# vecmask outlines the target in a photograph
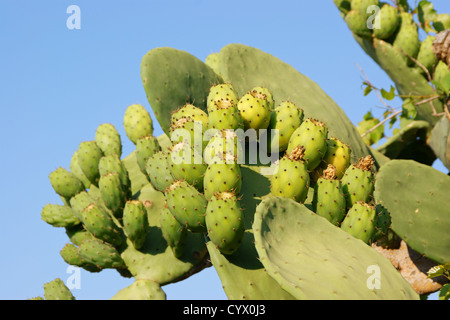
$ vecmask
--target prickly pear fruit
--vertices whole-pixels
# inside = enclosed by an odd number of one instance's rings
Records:
[[[218,160],[224,161],[223,157],[224,153],[235,158],[238,163],[244,163],[244,153],[242,145],[240,140],[238,136],[235,131],[231,130],[219,130],[210,138],[208,143],[203,152],[203,158],[205,163],[209,164],[213,163]]]
[[[433,48],[433,42],[435,39],[435,37],[430,35],[431,36],[427,36],[421,44],[420,49],[417,56],[417,60],[429,71],[431,72],[433,68],[436,64],[438,60],[437,59],[434,53]]]
[[[80,143],[78,151],[78,162],[81,169],[85,175],[93,185],[98,186],[98,181],[100,177],[99,168],[99,161],[104,155],[100,148],[98,146],[95,141],[86,141]]]
[[[267,88],[260,86],[254,88],[250,91],[256,92],[255,91],[260,95],[265,95],[270,110],[274,110],[275,107],[274,102],[273,96],[271,91]]]
[[[379,21],[379,26],[373,29],[373,34],[375,38],[385,40],[391,37],[397,30],[400,24],[400,17],[398,11],[398,9],[386,3],[382,5],[380,10],[375,17],[375,21]]]
[[[68,243],[63,248],[60,252],[60,254],[63,259],[67,264],[80,267],[88,271],[93,272],[98,272],[102,270],[95,265],[94,265],[87,263],[80,255],[78,249],[75,245]]]
[[[133,104],[128,107],[125,112],[124,116],[123,123],[127,137],[135,144],[140,137],[146,136],[153,135],[153,123],[150,115],[146,109],[141,105],[137,104]]]
[[[163,151],[159,151],[152,156],[147,162],[146,167],[146,171],[152,185],[156,190],[163,192],[174,180],[169,166],[169,162],[168,155]]]
[[[245,130],[251,129],[256,130],[265,129],[269,126],[271,114],[266,94],[260,93],[256,90],[252,90],[242,96],[237,105],[243,119],[244,125]]]
[[[99,184],[99,188],[101,195],[103,201],[106,207],[111,210],[111,211],[116,218],[121,218],[125,204],[126,200],[126,194],[123,190],[121,181],[118,173],[112,172],[104,175],[100,177]]]
[[[373,196],[374,186],[374,176],[372,170],[374,162],[373,158],[371,156],[367,156],[364,158],[360,158],[357,164],[351,164],[345,172],[344,176],[341,178],[344,193],[345,193],[347,205],[347,209],[353,206],[356,202],[360,201],[368,203],[372,200]]]
[[[122,243],[122,239],[120,230],[115,224],[112,219],[106,211],[96,204],[92,203],[85,208],[81,211],[82,219],[81,219],[86,229],[96,238],[112,244],[118,246]]]
[[[314,170],[319,165],[326,153],[327,149],[328,130],[323,122],[309,118],[303,121],[299,127],[295,130],[290,139],[286,152],[291,153],[293,149],[299,146],[304,148],[304,160],[309,170]]]
[[[72,243],[76,246],[78,246],[86,239],[94,239],[94,236],[91,234],[86,230],[85,229],[82,224],[80,224],[75,226],[66,228],[66,234],[69,238]]]
[[[83,183],[72,173],[65,169],[61,167],[59,167],[49,175],[50,182],[55,192],[62,197],[69,199],[81,192],[85,190]]]
[[[327,151],[320,165],[316,169],[313,174],[315,178],[315,182],[322,174],[322,171],[328,167],[328,165],[333,165],[336,169],[336,175],[337,179],[341,179],[346,171],[350,164],[351,155],[351,151],[348,145],[345,144],[337,138],[332,137],[327,140]]]
[[[121,138],[118,132],[114,126],[110,123],[106,123],[99,126],[96,131],[95,137],[95,141],[104,154],[105,155],[115,154],[121,157],[122,153],[122,145]]]
[[[135,248],[139,250],[144,245],[147,235],[149,227],[147,212],[144,204],[140,201],[135,200],[131,200],[126,202],[125,207],[123,211],[123,226],[126,233]]]
[[[367,27],[366,17],[362,16],[359,10],[350,10],[345,17],[345,21],[350,30],[359,36],[367,39],[371,38],[372,34],[372,30]]]
[[[228,129],[236,130],[240,129],[244,129],[244,123],[242,117],[236,104],[231,103],[229,100],[222,100],[215,103],[215,105],[210,108],[208,121],[208,128],[221,130]]]
[[[190,184],[196,187],[199,191],[203,191],[203,182],[204,174],[207,168],[207,164],[203,162],[202,154],[198,152],[187,143],[181,142],[172,147],[169,156],[169,166],[171,174],[175,180],[186,180]]]
[[[269,132],[270,139],[269,140],[269,150],[276,151],[285,151],[288,147],[289,142],[290,138],[296,129],[299,127],[303,120],[304,114],[303,110],[291,102],[287,101],[283,101],[272,111],[271,116],[270,122],[268,130],[278,130],[273,133]],[[279,149],[277,150],[272,150],[272,146],[275,146],[278,145]]]
[[[213,244],[225,255],[231,255],[238,249],[242,240],[245,229],[244,222],[244,215],[237,198],[234,193],[226,192],[221,193],[217,193],[208,201],[206,216],[206,224],[208,232],[208,236]]]
[[[97,239],[87,239],[78,247],[78,252],[84,262],[90,264],[97,266],[99,269],[124,268],[125,264],[121,257],[119,253],[114,247],[107,243]]]
[[[327,169],[323,171],[323,175],[318,180],[314,188],[314,193],[312,205],[313,205],[313,211],[319,215],[325,218],[333,224],[337,226],[341,223],[345,216],[346,212],[346,201],[341,182],[336,175],[336,168],[332,165],[328,165]]]
[[[206,232],[205,218],[207,203],[208,203],[203,194],[199,192],[196,188],[186,182],[187,181],[177,180],[172,183],[165,191],[166,199],[168,208],[177,221],[188,229],[195,233],[199,233]]]
[[[70,166],[70,170],[83,184],[86,189],[90,188],[91,183],[84,173],[83,172],[78,162],[78,150],[73,153],[73,154],[71,158]]]
[[[161,150],[160,145],[156,137],[152,136],[145,136],[138,139],[136,145],[136,156],[139,167],[144,174],[146,171],[146,166],[148,159]]]
[[[368,244],[370,243],[375,233],[375,222],[376,212],[375,207],[371,206],[363,201],[358,201],[350,208],[348,212],[341,225],[341,229]]]
[[[64,283],[61,279],[58,278],[54,280],[45,284],[44,285],[44,296],[45,300],[75,300],[75,298],[72,294],[69,289]]]
[[[72,227],[81,223],[81,222],[74,213],[71,207],[63,205],[48,204],[44,206],[41,212],[41,216],[42,220],[54,227]]]
[[[178,258],[182,256],[183,251],[187,236],[187,230],[184,226],[179,223],[169,210],[166,205],[161,212],[160,219],[160,223],[162,234],[167,243],[171,248],[174,254],[174,256]]]
[[[208,113],[213,109],[216,103],[223,101],[229,101],[232,105],[236,105],[239,99],[233,88],[232,84],[228,83],[222,84],[215,85],[211,87],[207,99],[207,109]]]
[[[203,140],[204,135],[207,128],[202,122],[189,117],[185,117],[180,119],[176,122],[171,125],[169,130],[171,142],[174,144],[181,142],[189,143],[192,147],[198,150],[203,150],[208,142]]]
[[[359,10],[362,4],[362,1],[364,0],[352,0],[350,1],[351,5],[351,10]]]
[[[232,192],[238,195],[240,193],[242,181],[242,177],[241,173],[240,166],[235,160],[235,157],[225,154],[224,155],[224,160],[218,160],[213,163],[209,164],[205,172],[204,179],[204,194],[207,200],[211,199],[215,192]]]
[[[408,65],[412,65],[415,63],[408,57],[416,58],[421,46],[418,33],[418,28],[412,19],[411,14],[403,12],[400,15],[401,18],[400,27],[397,33],[393,42],[393,46],[399,50],[401,54],[406,55],[405,59],[407,59]]]
[[[70,205],[75,216],[80,220],[82,220],[82,212],[85,208],[91,204],[97,202],[85,191],[83,191],[78,194],[70,199]]]
[[[304,147],[295,147],[291,153],[286,155],[278,161],[279,162],[276,173],[272,176],[271,183],[271,193],[273,196],[277,196],[289,198],[301,203],[305,201],[307,196],[310,183],[310,177],[305,163],[303,159],[304,155]]]
[[[123,163],[117,155],[108,155],[101,158],[99,164],[99,171],[101,176],[111,173],[117,173],[121,181],[122,186],[122,190],[126,193],[126,199],[131,199],[131,183],[127,169]]]
[[[351,7],[351,1],[349,0],[333,0],[335,4],[338,8],[341,13],[345,15],[346,14],[350,11]]]
[[[195,121],[200,121],[206,128],[208,125],[208,115],[206,112],[199,108],[191,104],[187,104],[183,106],[174,111],[171,115],[171,124],[174,124],[183,118],[190,118],[194,120]]]
[[[367,18],[373,14],[373,10],[369,10],[372,9],[369,7],[374,6],[380,7],[379,6],[379,0],[362,0],[360,5],[359,7],[359,11],[361,15],[367,19]]]

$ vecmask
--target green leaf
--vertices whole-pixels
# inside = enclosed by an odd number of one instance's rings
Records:
[[[401,117],[409,119],[416,119],[417,113],[417,111],[414,105],[411,100],[405,100],[405,101],[402,107],[402,112]]]
[[[372,91],[372,87],[368,86],[364,89],[364,96],[366,96]]]
[[[418,7],[418,17],[422,28],[427,32],[432,32],[434,31],[432,27],[431,26],[431,22],[435,19],[437,14],[431,2],[426,0],[424,0],[419,2]]]
[[[373,119],[373,115],[372,115],[371,111],[369,111],[364,115],[363,120],[368,120]]]
[[[385,89],[381,89],[381,93],[384,99],[391,101],[392,100],[395,98],[395,87],[392,86],[392,84],[390,90],[388,93]]]
[[[384,137],[384,124],[378,127],[374,130],[362,137],[366,144],[371,145],[377,143],[380,139]],[[357,128],[357,129],[361,136],[381,122],[377,119],[373,118],[366,119],[366,116],[363,121],[359,122]]]
[[[427,273],[428,278],[433,278],[438,277],[444,275],[445,271],[445,269],[443,265],[439,265],[432,267]]]
[[[389,124],[389,128],[390,130],[395,123],[396,123],[397,119],[397,117],[394,117],[390,119]]]
[[[450,300],[450,284],[445,284],[441,289],[439,293],[439,300]]]

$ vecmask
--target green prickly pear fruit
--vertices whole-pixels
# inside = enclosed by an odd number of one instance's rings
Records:
[[[124,127],[128,138],[135,144],[140,137],[153,135],[153,123],[150,115],[146,109],[141,105],[137,104],[133,104],[128,107],[125,112],[123,122]]]
[[[118,132],[114,126],[110,123],[106,123],[99,126],[96,131],[95,137],[95,141],[104,154],[105,155],[115,154],[121,157],[122,153],[122,145],[121,138]]]
[[[434,53],[433,48],[433,42],[435,39],[435,37],[430,35],[431,36],[427,36],[421,44],[420,49],[417,56],[417,61],[423,65],[427,70],[431,72],[438,61]]]
[[[156,137],[152,136],[146,136],[138,139],[136,145],[136,156],[139,167],[144,174],[146,171],[146,166],[148,159],[152,157],[157,152],[161,151],[160,145]]]
[[[81,211],[82,219],[81,219],[86,229],[96,238],[112,244],[116,246],[120,246],[122,242],[122,238],[120,230],[106,211],[96,204],[90,204]]]
[[[181,119],[186,118],[190,118],[194,120],[194,121],[198,121],[202,122],[203,126],[206,127],[208,126],[208,121],[209,121],[207,113],[201,109],[191,104],[187,104],[183,106],[172,112],[171,117],[171,124],[175,124],[176,123]]]
[[[122,189],[125,193],[127,199],[131,199],[131,183],[127,169],[123,163],[117,155],[108,155],[101,158],[99,162],[99,171],[101,176],[106,175],[110,173],[117,173],[121,181]]]
[[[80,245],[78,249],[78,253],[82,259],[83,262],[88,264],[97,266],[97,268],[101,269],[124,268],[125,264],[121,257],[119,253],[114,247],[107,243],[97,239],[87,239]]]
[[[86,189],[90,188],[91,183],[84,173],[83,172],[78,162],[78,150],[73,153],[70,164],[70,170],[83,184]]]
[[[385,40],[389,39],[397,30],[400,24],[400,17],[398,11],[398,9],[386,3],[382,5],[380,10],[375,17],[375,21],[379,21],[379,26],[373,29],[373,34],[375,38]]]
[[[78,219],[82,221],[82,211],[89,205],[93,203],[95,203],[95,199],[94,199],[85,191],[81,192],[70,199],[70,205],[74,214]]]
[[[47,223],[55,227],[72,227],[77,225],[81,223],[81,222],[76,216],[73,211],[71,207],[63,205],[46,204],[41,212],[41,218]]]
[[[217,193],[208,201],[206,216],[206,224],[208,232],[208,236],[217,249],[226,255],[232,255],[239,247],[243,237],[245,229],[244,220],[244,215],[237,198],[234,193],[226,192],[221,193]]]
[[[208,142],[203,139],[205,132],[207,129],[207,125],[205,126],[203,122],[196,120],[190,117],[184,117],[173,123],[172,123],[169,130],[170,134],[171,141],[175,144],[181,142],[189,143],[195,149],[203,151],[206,146]]]
[[[309,170],[314,170],[320,163],[325,155],[327,150],[328,130],[324,123],[314,119],[309,118],[304,120],[291,136],[286,152],[289,154],[295,148],[299,146],[304,148],[304,160]]]
[[[168,155],[163,151],[159,151],[152,156],[147,162],[146,167],[146,171],[152,185],[156,190],[163,192],[174,180],[170,170],[169,163]]]
[[[216,102],[214,106],[209,110],[209,117],[208,128],[220,130],[229,129],[235,130],[240,129],[244,129],[244,123],[242,117],[236,104],[232,104],[229,100],[223,100]]]
[[[359,159],[358,164],[351,164],[345,172],[345,173],[341,180],[346,198],[347,204],[347,208],[352,207],[356,202],[360,201],[368,203],[372,200],[373,196],[374,186],[374,176],[372,169],[374,162],[373,158],[371,156],[367,156]]]
[[[68,288],[61,279],[58,278],[54,280],[45,284],[44,285],[44,296],[45,300],[75,300],[75,298],[72,294]]]
[[[367,21],[365,17],[361,15],[361,14],[359,10],[350,10],[352,11],[348,12],[344,19],[347,24],[347,25],[352,32],[361,37],[368,39],[370,39],[372,35],[372,30],[367,27]]]
[[[411,14],[403,12],[400,15],[401,20],[399,29],[397,33],[393,42],[393,46],[399,50],[401,54],[406,55],[407,62],[410,66],[415,63],[408,57],[416,58],[421,46],[418,33],[418,28],[412,19]]]
[[[121,218],[125,204],[126,200],[126,195],[122,188],[122,184],[118,172],[112,172],[104,175],[100,177],[99,184],[99,188],[101,195],[103,201],[106,207],[111,210],[111,211],[116,218]]]
[[[81,224],[71,227],[66,227],[66,234],[69,238],[72,243],[76,246],[78,246],[86,239],[94,239],[94,236],[91,234],[86,230],[85,229],[82,224]]]
[[[236,161],[234,157],[225,153],[222,160],[218,160],[208,165],[207,169],[204,176],[204,194],[207,200],[212,198],[215,193],[220,192],[232,192],[236,194],[240,193],[242,182],[242,178],[240,166]]]
[[[237,104],[239,110],[243,119],[244,125],[245,130],[251,129],[256,130],[265,129],[269,126],[271,114],[269,103],[265,94],[261,93],[256,90],[252,90],[247,93],[241,98]]]
[[[304,148],[299,146],[279,160],[276,173],[272,176],[271,183],[271,193],[273,196],[277,196],[289,198],[301,203],[302,203],[306,200],[310,183],[310,177],[304,160]]]
[[[346,215],[346,201],[341,182],[336,175],[336,168],[332,165],[328,165],[328,169],[324,170],[322,175],[318,180],[314,188],[314,194],[312,203],[314,212],[323,217],[338,227]]]
[[[141,201],[134,200],[126,202],[123,212],[123,225],[125,232],[135,248],[138,250],[142,248],[145,242],[147,235],[149,227],[147,213],[146,209],[144,205]]]
[[[244,155],[243,147],[239,138],[235,131],[231,130],[221,130],[216,132],[211,138],[208,143],[203,152],[203,158],[205,163],[209,164],[213,163],[218,160],[222,161],[224,160],[223,155],[225,154],[228,156],[234,157],[238,163],[243,163]]]
[[[354,204],[349,210],[341,225],[341,229],[345,231],[356,238],[357,238],[368,244],[370,243],[376,231],[375,226],[376,211],[375,207],[371,206],[365,202],[359,201],[354,203]]]
[[[350,1],[351,5],[351,10],[359,10],[362,4],[362,1],[364,0],[352,0]]]
[[[278,130],[273,134],[269,131],[269,150],[282,152],[286,150],[288,146],[290,138],[294,132],[301,124],[303,120],[304,114],[303,110],[291,102],[287,101],[284,101],[279,104],[271,114],[270,124],[269,125],[268,130]],[[272,146],[274,147],[278,145],[278,150],[272,150]]]
[[[450,75],[450,71],[448,66],[442,61],[438,61],[433,76],[433,80],[437,82],[442,82],[446,76]]]
[[[104,155],[100,148],[98,146],[95,141],[86,141],[81,143],[80,143],[78,151],[78,162],[81,169],[85,175],[92,184],[96,186],[98,185],[98,181],[100,177],[99,168],[99,161]]]
[[[207,168],[207,164],[203,162],[202,154],[188,144],[190,143],[180,142],[171,148],[169,156],[169,166],[171,174],[175,180],[186,180],[190,184],[197,188],[199,191],[203,191],[203,182],[204,174]]]
[[[69,199],[81,192],[85,190],[83,183],[72,173],[65,169],[61,167],[59,167],[49,175],[50,182],[55,192],[62,197]]]
[[[360,5],[359,7],[359,11],[361,15],[367,19],[370,16],[374,13],[374,10],[371,10],[371,6],[375,6],[379,7],[380,3],[379,4],[379,0],[362,0]]]
[[[337,179],[341,179],[346,171],[350,164],[351,155],[351,151],[348,145],[347,145],[338,139],[331,136],[327,141],[327,151],[320,166],[313,172],[314,180],[316,181],[322,175],[322,171],[327,168],[330,164],[334,166],[336,170],[336,175]]]
[[[171,248],[173,252],[175,257],[179,258],[182,256],[187,236],[187,229],[177,221],[168,208],[166,203],[166,206],[162,209],[160,217],[160,223],[162,234],[167,243]]]
[[[201,233],[206,232],[205,217],[207,204],[208,202],[203,194],[199,192],[196,188],[186,182],[181,180],[175,181],[166,189],[165,194],[168,208],[177,221],[192,232],[197,233]]]
[[[271,111],[274,110],[275,107],[274,102],[275,104],[273,97],[272,92],[267,88],[261,86],[257,86],[259,87],[256,87],[251,90],[252,92],[256,92],[260,95],[265,95],[267,100],[268,106]]]
[[[215,85],[211,87],[207,99],[207,108],[208,114],[213,109],[218,102],[223,101],[229,101],[232,105],[236,105],[239,99],[231,83],[221,84]]]
[[[92,265],[86,262],[80,255],[78,249],[75,245],[68,243],[70,244],[66,244],[60,252],[60,254],[63,259],[67,264],[80,267],[88,271],[93,272],[99,272],[102,270],[95,265]]]

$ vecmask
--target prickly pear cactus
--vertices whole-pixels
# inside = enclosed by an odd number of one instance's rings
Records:
[[[123,124],[128,138],[136,148],[131,154],[122,157],[116,132],[111,125],[100,125],[96,133],[96,139],[83,144],[72,156],[74,170],[59,169],[50,175],[51,186],[63,199],[63,205],[49,204],[42,209],[41,218],[50,225],[65,229],[70,241],[60,252],[64,261],[92,272],[114,269],[124,276],[136,278],[133,284],[114,295],[112,299],[167,299],[162,286],[182,280],[208,267],[214,266],[229,299],[417,299],[418,296],[387,259],[375,252],[369,244],[390,231],[391,203],[382,196],[373,198],[373,184],[378,178],[377,171],[390,164],[389,159],[367,146],[345,114],[315,83],[280,60],[257,49],[241,45],[228,45],[204,63],[186,52],[170,48],[155,48],[144,56],[140,67],[143,86],[158,121],[166,134],[153,138],[153,121],[142,105],[131,105],[125,109]],[[279,130],[276,155],[267,154],[266,129]],[[369,285],[367,272],[369,266],[378,266],[383,276],[380,290],[377,281]],[[382,174],[377,192],[398,195],[385,185]],[[206,137],[206,128],[217,131],[199,144],[193,136]],[[373,208],[374,218],[353,206],[356,201],[362,208]],[[243,128],[261,130],[252,136],[242,136]],[[371,227],[369,240],[360,236]],[[414,188],[407,199],[418,193]],[[392,218],[393,228],[397,220],[395,213]],[[376,210],[381,204],[385,211]],[[449,223],[443,218],[443,227]]]

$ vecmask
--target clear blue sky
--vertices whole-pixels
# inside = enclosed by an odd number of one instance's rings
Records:
[[[124,155],[130,154],[134,146],[126,138],[122,123],[123,114],[127,106],[134,103],[141,103],[150,110],[140,78],[140,61],[144,54],[152,48],[166,46],[187,51],[201,59],[230,43],[240,43],[256,47],[283,60],[318,83],[345,111],[355,125],[371,107],[376,115],[382,114],[374,107],[380,105],[374,94],[364,97],[361,89],[362,77],[355,63],[360,65],[376,86],[389,88],[391,81],[357,45],[331,0],[313,1],[300,0],[258,1],[156,0],[148,1],[88,1],[74,0],[44,1],[2,0],[0,4],[0,120],[1,148],[0,209],[2,224],[0,235],[1,262],[0,267],[0,299],[24,299],[43,294],[43,284],[56,278],[67,279],[67,266],[58,253],[68,240],[63,229],[52,228],[40,219],[41,208],[48,203],[59,203],[59,199],[53,191],[48,179],[49,173],[60,166],[68,168],[71,156],[81,141],[92,140],[97,126],[103,123],[113,123],[123,137]],[[169,299],[226,299],[219,280],[212,267],[181,283],[163,287]],[[80,290],[72,291],[77,299],[109,299],[119,290],[130,284],[132,280],[121,278],[114,270],[93,274],[83,271]],[[81,8],[81,30],[70,30],[66,27],[67,7],[74,4]],[[450,12],[450,2],[446,0],[433,0],[437,12]],[[162,134],[161,129],[156,125],[155,135]]]

